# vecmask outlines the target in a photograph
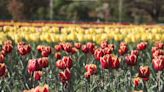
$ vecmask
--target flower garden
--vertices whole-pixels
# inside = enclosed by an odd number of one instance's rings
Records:
[[[1,22],[0,25],[0,83],[1,87],[0,88],[1,92],[164,92],[164,32],[164,26],[156,25],[134,25],[112,24],[78,24],[56,23],[45,23],[7,22]]]

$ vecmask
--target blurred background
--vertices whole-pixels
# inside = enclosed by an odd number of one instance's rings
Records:
[[[135,23],[160,23],[164,22],[164,0],[0,0],[0,20],[4,20],[25,21],[34,21],[38,20],[43,21],[55,21],[74,22],[114,22]]]

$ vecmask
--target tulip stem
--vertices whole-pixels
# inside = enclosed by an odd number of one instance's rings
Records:
[[[144,92],[148,92],[147,89],[147,84],[145,80],[143,80],[144,86]]]
[[[158,92],[160,92],[161,88],[160,90],[160,84],[161,86],[160,82],[161,78],[159,77],[161,77],[161,73],[163,72],[159,71],[157,74],[158,87]]]

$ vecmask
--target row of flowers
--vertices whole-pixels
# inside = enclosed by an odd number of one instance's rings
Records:
[[[44,82],[49,79],[48,75],[56,75],[58,76],[51,79],[59,80],[62,86],[64,91],[71,90],[70,86],[72,82],[81,81],[77,76],[83,76],[83,79],[86,79],[87,83],[90,84],[90,80],[96,82],[96,76],[99,76],[98,80],[102,80],[104,85],[105,81],[110,81],[107,79],[117,79],[117,77],[125,81],[126,82],[131,82],[127,85],[130,86],[134,85],[133,90],[149,90],[146,88],[153,86],[153,82],[157,83],[156,90],[162,90],[161,88],[163,85],[161,81],[163,81],[161,77],[162,77],[164,68],[164,43],[160,42],[156,42],[154,46],[151,45],[147,42],[141,42],[131,48],[130,44],[124,42],[120,42],[118,45],[110,43],[106,40],[101,42],[100,46],[92,42],[82,43],[74,43],[70,42],[60,43],[57,44],[53,47],[46,45],[39,45],[35,48],[25,42],[20,42],[15,46],[12,41],[8,40],[3,43],[1,52],[0,53],[0,70],[1,82],[7,78],[11,78],[15,76],[12,76],[13,72],[11,72],[13,67],[14,66],[18,65],[19,66],[15,68],[19,71],[21,71],[26,75],[20,75],[25,77],[26,80],[21,79],[27,86],[19,89],[29,89],[36,86],[35,81],[37,85],[41,83],[45,83],[49,84],[50,89],[52,85],[56,85],[57,83],[50,84],[49,82]],[[39,90],[47,90],[45,91],[33,91],[36,92],[48,92],[49,90],[48,86],[44,87],[45,88],[40,87]],[[123,78],[124,73],[126,74],[131,73],[128,77],[127,81]],[[117,75],[123,71],[123,75],[118,76],[113,73],[113,71],[117,71]],[[16,57],[20,57],[23,59],[15,59],[14,57],[10,57],[14,53]],[[20,65],[24,68],[21,70],[17,69]],[[80,59],[81,55],[87,58]],[[14,60],[11,62],[9,62],[10,58]],[[14,65],[14,63],[11,65],[12,62],[16,62],[16,64]],[[30,90],[38,89],[38,87],[35,88]],[[148,86],[148,83],[150,82],[152,83]],[[119,85],[117,83],[113,86]],[[37,53],[39,55],[33,55]],[[52,59],[52,53],[54,57]],[[27,81],[30,84],[26,84]],[[33,84],[35,86],[29,86]],[[109,80],[113,83],[114,81]],[[28,61],[26,64],[26,60]],[[107,76],[104,74],[108,74]],[[133,80],[133,84],[131,83]],[[124,86],[123,84],[120,86]],[[131,91],[132,89],[128,90]],[[88,90],[90,89],[85,89]]]
[[[163,30],[164,30],[163,26],[136,26],[132,25],[126,26],[121,26],[119,27],[114,25],[101,27],[91,27],[87,28],[78,26],[73,26],[73,25],[69,27],[48,26],[43,26],[39,27],[31,26],[4,26],[0,27],[0,35],[1,35],[0,39],[0,43],[1,45],[3,41],[9,38],[13,40],[17,43],[23,40],[25,40],[29,42],[36,42],[40,41],[45,42],[45,41],[50,43],[51,42],[57,42],[76,41],[80,42],[91,41],[95,42],[99,44],[104,40],[106,40],[113,41],[111,40],[119,41],[123,41],[127,43],[145,41],[155,42],[158,41],[164,41]]]

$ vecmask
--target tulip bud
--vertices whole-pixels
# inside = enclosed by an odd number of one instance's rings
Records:
[[[96,59],[96,60],[100,60],[100,56],[101,58],[104,54],[102,49],[96,49],[94,53],[94,55]]]
[[[108,47],[108,42],[106,41],[104,41],[100,44],[101,48],[105,48]]]
[[[137,56],[133,54],[126,56],[126,61],[127,65],[133,66],[136,65],[137,61]]]
[[[132,49],[131,54],[138,56],[139,55],[139,51],[137,50],[133,50]]]
[[[40,68],[44,68],[48,67],[49,62],[47,57],[41,57],[43,58],[39,58],[37,61],[39,65]]]
[[[92,75],[97,73],[97,66],[94,64],[87,64],[85,67],[86,71],[90,73]]]
[[[59,77],[62,82],[62,83],[66,83],[65,82],[70,80],[71,78],[71,73],[69,69],[68,68],[66,69],[62,72],[59,73]]]
[[[75,48],[80,49],[81,47],[81,43],[76,43],[74,44]]]
[[[55,58],[57,59],[61,59],[62,55],[61,57],[61,53],[57,52],[59,53],[55,53]]]
[[[66,68],[65,64],[62,60],[58,60],[56,63],[56,67],[58,67],[58,68],[63,70],[64,69]]]
[[[4,55],[2,54],[0,54],[0,63],[4,63],[5,59]]]
[[[115,69],[119,68],[120,64],[120,61],[118,57],[112,57],[112,68]]]
[[[64,56],[62,59],[62,60],[65,64],[65,68],[66,67],[70,69],[73,65],[72,59],[70,57]]]
[[[42,75],[42,71],[34,71],[34,79],[38,81],[41,80]]]
[[[39,70],[39,68],[40,68],[37,60],[36,59],[32,59],[28,61],[28,67],[27,65],[28,71],[29,75],[30,74],[34,72],[35,71]]]
[[[136,87],[140,86],[138,85],[141,84],[141,80],[138,76],[137,78],[134,78],[133,81],[135,87]]]
[[[7,68],[5,64],[4,63],[0,63],[0,77],[5,75],[7,71]]]
[[[86,45],[82,45],[82,48],[81,48],[84,53],[88,53],[89,51],[89,50]]]
[[[110,67],[111,55],[108,55],[108,54],[100,58],[101,67],[104,69],[109,69]]]
[[[137,47],[138,50],[142,50],[146,49],[147,45],[147,42],[142,42],[138,44]]]
[[[157,71],[162,71],[164,68],[164,61],[161,59],[157,58],[152,60],[153,68]]]
[[[143,78],[148,79],[150,74],[150,70],[148,66],[140,66],[139,71],[139,77]]]

